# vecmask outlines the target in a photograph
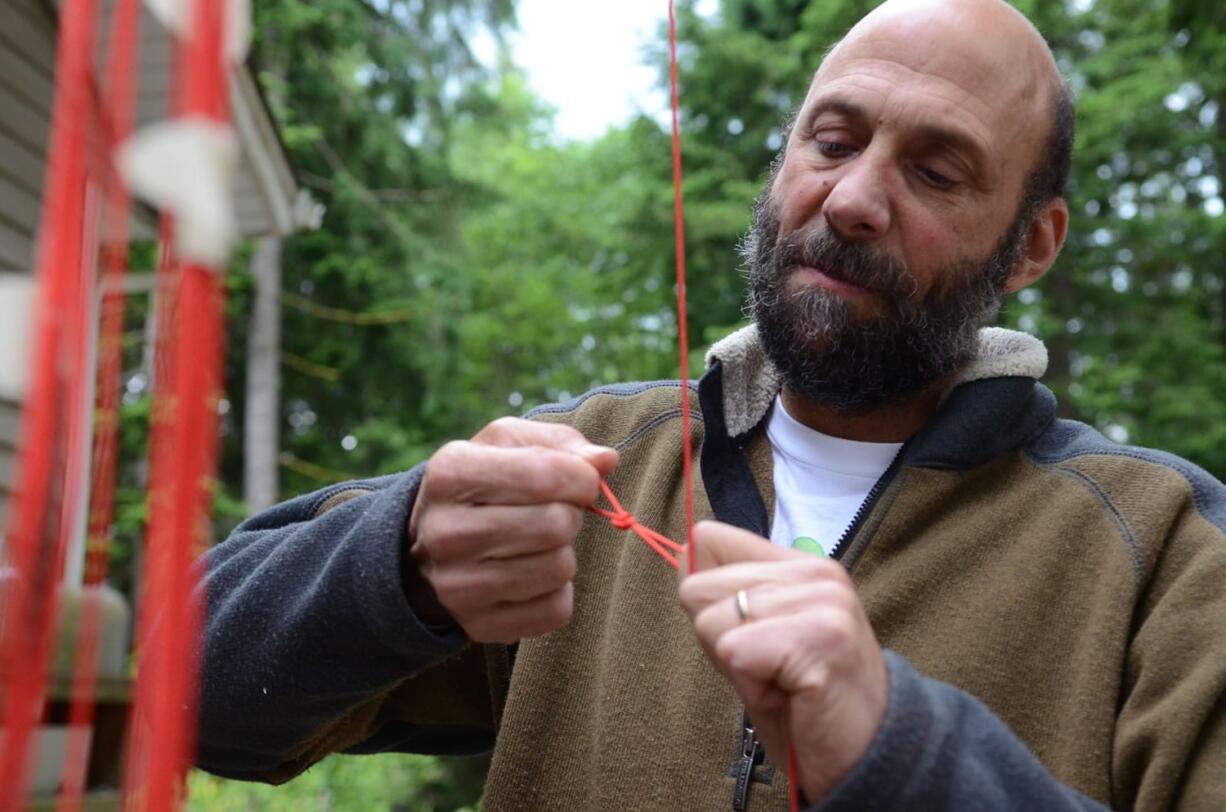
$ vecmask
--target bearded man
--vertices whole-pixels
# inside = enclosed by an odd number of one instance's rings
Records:
[[[644,547],[582,510],[596,500],[602,476],[643,523],[675,538],[685,536],[677,382],[614,386],[488,426],[469,441],[444,446],[419,470],[306,495],[253,518],[210,554],[201,764],[225,776],[284,781],[332,751],[458,753],[494,748],[485,809],[786,809],[788,788],[781,765],[793,751],[803,799],[815,809],[1221,809],[1226,795],[1226,495],[1209,475],[1170,455],[1111,444],[1087,426],[1055,419],[1053,395],[1037,383],[1047,359],[1040,341],[989,327],[1003,296],[1034,282],[1054,264],[1070,218],[1062,195],[1072,141],[1072,103],[1039,32],[1002,0],[890,0],[860,22],[822,62],[759,204],[745,248],[754,325],[714,346],[699,391],[697,511],[698,572],[680,582]]]

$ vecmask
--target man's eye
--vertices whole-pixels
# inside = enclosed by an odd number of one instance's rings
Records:
[[[955,185],[955,181],[945,176],[940,173],[920,165],[917,169],[920,175],[930,184],[936,188],[941,189],[947,189],[951,188]]]
[[[856,148],[851,145],[843,143],[830,141],[818,140],[816,142],[819,152],[826,157],[837,158],[847,157],[856,152]]]

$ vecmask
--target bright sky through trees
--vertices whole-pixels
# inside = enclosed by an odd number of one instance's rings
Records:
[[[533,89],[557,111],[556,130],[562,138],[587,140],[601,136],[610,125],[622,124],[640,111],[659,117],[667,116],[668,97],[657,85],[656,69],[644,64],[643,45],[661,34],[667,19],[667,0],[520,0],[517,9],[520,31],[512,37],[514,58],[527,74]],[[704,14],[714,9],[717,4],[710,0],[699,5]]]

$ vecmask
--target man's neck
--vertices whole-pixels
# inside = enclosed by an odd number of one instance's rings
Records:
[[[829,436],[864,442],[905,442],[917,433],[937,410],[949,385],[949,381],[943,380],[906,401],[869,412],[855,414],[833,410],[822,406],[785,387],[782,391],[782,400],[788,414],[800,423]]]

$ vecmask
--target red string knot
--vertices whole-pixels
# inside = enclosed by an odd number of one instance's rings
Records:
[[[620,530],[625,530],[632,529],[637,523],[633,515],[626,511],[623,511],[615,513],[609,517],[610,522],[612,526]]]
[[[607,519],[613,527],[619,530],[631,530],[672,567],[676,569],[680,567],[677,555],[684,551],[684,546],[641,524],[628,510],[623,507],[603,478],[598,485],[613,509],[606,509],[590,505],[587,510]]]

